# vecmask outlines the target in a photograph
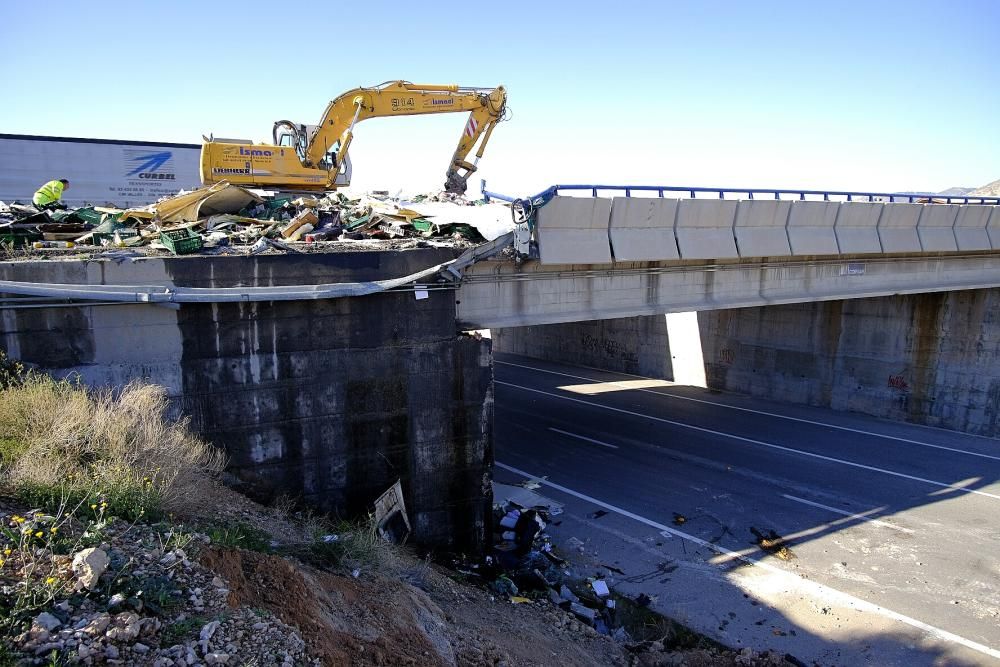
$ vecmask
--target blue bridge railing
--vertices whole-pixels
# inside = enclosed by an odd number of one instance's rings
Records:
[[[541,205],[563,191],[589,191],[591,196],[596,197],[601,193],[630,197],[634,193],[657,193],[658,197],[664,197],[666,193],[681,193],[693,198],[707,194],[713,195],[720,199],[725,199],[727,195],[746,195],[748,199],[760,198],[777,199],[794,199],[820,198],[824,201],[878,201],[919,203],[925,201],[968,204],[1000,205],[1000,196],[959,196],[930,193],[893,193],[795,189],[694,187],[688,186],[604,185],[567,184],[553,186],[527,199],[535,206]],[[487,201],[491,199],[512,202],[518,199],[499,193],[487,191],[485,181],[481,181],[483,194]]]

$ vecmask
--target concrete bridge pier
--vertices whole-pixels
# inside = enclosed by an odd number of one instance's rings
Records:
[[[182,304],[174,309],[152,304],[85,305],[50,302],[39,308],[0,308],[0,346],[11,356],[58,376],[77,374],[90,386],[119,386],[135,378],[166,386],[177,411],[190,417],[195,430],[228,453],[231,482],[263,502],[284,495],[345,518],[366,514],[376,496],[401,479],[415,541],[429,549],[474,552],[484,545],[491,513],[492,419],[492,360],[489,341],[457,335],[454,290],[422,292],[403,291],[329,300]],[[180,287],[271,286],[369,281],[409,275],[453,258],[453,250],[421,249],[406,251],[240,257],[142,258],[121,263],[105,260],[0,262],[0,279],[70,284],[169,285]]]

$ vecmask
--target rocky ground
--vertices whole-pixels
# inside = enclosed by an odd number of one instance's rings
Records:
[[[0,572],[5,599],[2,624],[6,649],[0,664],[197,665],[451,665],[463,667],[513,665],[785,665],[783,658],[769,654],[737,653],[706,645],[680,651],[667,635],[660,641],[639,641],[622,632],[613,640],[545,599],[516,603],[481,586],[461,581],[462,576],[396,548],[366,542],[358,549],[358,535],[317,535],[316,525],[276,509],[261,507],[220,486],[212,508],[224,508],[213,516],[149,523],[104,518],[96,505],[89,519],[66,513],[44,514],[9,499],[0,502],[5,557]]]

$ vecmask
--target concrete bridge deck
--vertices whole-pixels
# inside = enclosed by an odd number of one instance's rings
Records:
[[[484,261],[467,268],[458,306],[460,323],[475,328],[516,326],[724,308],[994,287],[1000,285],[1000,199],[911,195],[767,191],[764,199],[753,191],[718,191],[713,198],[697,198],[698,192],[683,192],[684,198],[670,198],[663,189],[646,189],[653,197],[598,196],[598,186],[558,186],[533,199],[537,258],[520,263]],[[564,196],[558,192],[583,188],[594,196]]]

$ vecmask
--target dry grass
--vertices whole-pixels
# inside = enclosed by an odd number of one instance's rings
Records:
[[[97,494],[126,515],[163,510],[184,511],[199,500],[199,491],[224,468],[224,455],[189,432],[187,420],[175,421],[167,417],[168,401],[164,388],[134,382],[116,392],[88,390],[76,384],[30,373],[22,382],[0,389],[0,447],[3,451],[3,484],[16,492],[76,497]]]

